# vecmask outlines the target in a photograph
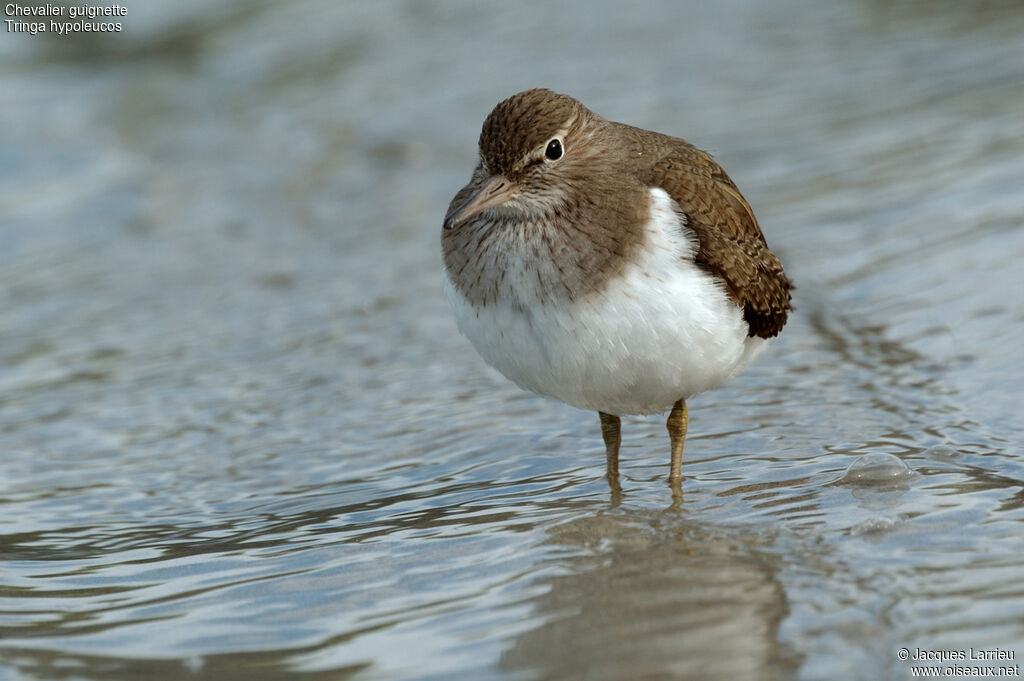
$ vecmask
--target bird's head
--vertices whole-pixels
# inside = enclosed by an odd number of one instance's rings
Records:
[[[538,218],[560,212],[578,192],[572,190],[587,181],[588,168],[594,168],[593,157],[602,152],[602,119],[571,97],[543,89],[532,89],[518,93],[498,104],[484,122],[479,141],[480,159],[470,183],[454,197],[444,222],[444,229],[452,229],[488,211],[495,221]]]

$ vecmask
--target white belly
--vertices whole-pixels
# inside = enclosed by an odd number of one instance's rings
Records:
[[[749,336],[741,308],[731,302],[719,282],[692,262],[694,247],[669,195],[657,188],[652,191],[652,213],[641,258],[600,292],[575,301],[546,299],[519,306],[502,299],[485,307],[473,307],[445,276],[445,287],[461,331],[485,360],[520,387],[581,408],[615,414],[641,414],[665,412],[678,400],[722,384],[763,351],[765,340]]]

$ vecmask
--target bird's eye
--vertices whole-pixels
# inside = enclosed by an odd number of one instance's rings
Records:
[[[546,146],[545,153],[546,158],[553,161],[562,157],[563,153],[562,142],[557,138],[552,138]]]

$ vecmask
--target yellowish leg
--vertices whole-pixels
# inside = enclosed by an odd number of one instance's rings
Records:
[[[606,448],[607,479],[612,490],[616,491],[620,490],[618,465],[618,457],[621,440],[621,421],[619,416],[599,412],[602,434]]]
[[[679,488],[681,481],[681,467],[684,444],[688,426],[688,410],[684,399],[675,402],[667,421],[667,428],[670,436],[671,446],[671,464],[669,481],[673,488]]]

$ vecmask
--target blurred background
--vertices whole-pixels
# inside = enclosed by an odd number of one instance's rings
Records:
[[[1024,648],[1024,466],[1022,460],[1024,292],[1024,3],[1007,1],[778,0],[597,5],[589,2],[176,2],[130,3],[120,34],[0,34],[0,679],[897,679],[911,676],[897,649]],[[681,507],[671,509],[663,419],[624,419],[622,503],[609,497],[597,416],[523,393],[485,366],[458,334],[441,292],[440,224],[449,199],[470,176],[481,122],[498,100],[536,85],[571,94],[605,117],[683,137],[714,154],[744,192],[798,289],[790,324],[761,360],[724,388],[692,399]]]

